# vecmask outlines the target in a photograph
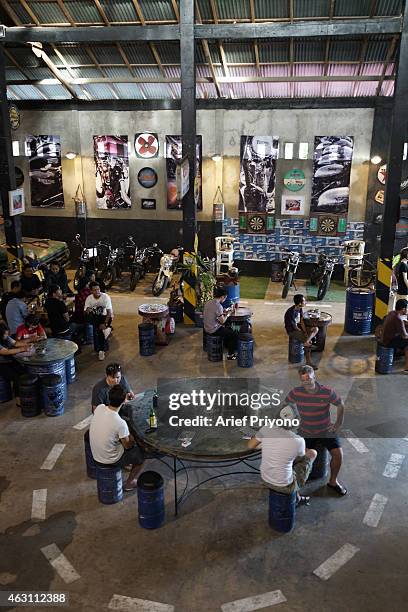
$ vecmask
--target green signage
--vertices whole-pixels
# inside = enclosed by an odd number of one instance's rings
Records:
[[[285,174],[284,179],[284,185],[287,189],[291,191],[296,192],[300,190],[304,187],[305,183],[305,176],[304,172],[300,169],[292,169]]]

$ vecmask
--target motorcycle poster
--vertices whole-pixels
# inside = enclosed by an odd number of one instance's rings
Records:
[[[240,173],[239,200],[239,212],[275,213],[276,162],[278,156],[279,142],[279,138],[275,136],[243,136],[241,138],[241,145],[240,156],[241,160]]]
[[[99,136],[94,136],[94,151],[96,186],[96,205],[98,209],[127,209],[131,208],[130,192],[129,185],[129,167],[128,136],[113,136],[101,135]]]
[[[31,191],[31,206],[41,208],[64,208],[64,202],[61,163],[61,144],[59,136],[43,135],[38,136],[28,136],[26,143],[26,148],[29,158],[29,171]]]
[[[178,199],[177,188],[177,169],[183,157],[182,148],[182,138],[180,135],[172,136],[167,135],[166,138],[165,150],[166,162],[167,186],[167,208],[174,210],[182,210],[182,200]],[[195,199],[197,210],[202,210],[202,139],[201,135],[197,135],[196,140],[196,155],[195,178]]]
[[[354,140],[352,136],[339,137],[335,136],[316,136],[313,160],[312,192],[310,214],[329,213],[337,215],[347,214],[349,203],[350,176],[354,144]]]

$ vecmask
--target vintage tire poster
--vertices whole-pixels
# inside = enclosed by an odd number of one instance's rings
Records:
[[[315,141],[311,204],[310,213],[326,213],[342,215],[347,214],[349,202],[350,176],[354,144],[354,139],[350,136],[341,137],[333,136],[316,136]]]
[[[241,136],[241,146],[240,157],[241,161],[240,172],[239,203],[239,212],[275,213],[276,162],[278,154],[279,138],[275,136]]]
[[[131,204],[129,182],[129,167],[128,136],[116,136],[100,135],[93,137],[94,141],[94,151],[96,186],[96,205],[98,209],[131,209]]]
[[[167,188],[167,208],[173,210],[182,210],[182,201],[177,199],[176,174],[177,163],[183,158],[182,149],[182,138],[179,134],[175,136],[166,136],[165,152],[166,160]],[[197,135],[196,140],[196,152],[195,183],[197,187],[195,190],[195,198],[197,210],[202,210],[202,139],[201,135]]]
[[[61,163],[61,145],[59,136],[43,135],[37,136],[29,136],[26,142],[26,146],[29,157],[29,170],[31,193],[31,206],[41,208],[64,208],[64,202]]]

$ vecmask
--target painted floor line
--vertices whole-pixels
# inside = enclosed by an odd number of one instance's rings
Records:
[[[338,570],[354,557],[354,556],[360,549],[348,543],[343,546],[335,553],[320,565],[317,569],[313,571],[315,575],[323,580],[327,580],[333,576]]]
[[[174,612],[174,606],[157,602],[135,598],[114,594],[108,606],[108,609],[123,612]]]
[[[276,590],[262,594],[238,600],[224,604],[221,607],[222,612],[251,612],[282,603],[287,602],[286,598],[280,590]]]
[[[90,424],[93,415],[92,414],[87,417],[72,427],[77,430],[81,430],[88,426]]]
[[[61,578],[67,584],[71,583],[81,578],[74,568],[64,555],[61,552],[57,545],[54,543],[40,549],[41,551]]]
[[[396,453],[392,453],[387,463],[383,472],[383,476],[390,478],[396,478],[398,475],[400,469],[405,458],[405,455],[400,454]]]
[[[355,437],[354,433],[350,430],[343,430],[343,432],[346,436],[347,441],[351,444],[356,451],[360,453],[364,453],[369,452],[369,450],[366,446],[359,438]]]
[[[46,516],[47,489],[39,489],[37,490],[33,490],[32,505],[32,509],[31,516],[32,520],[45,520]]]
[[[50,452],[45,460],[42,465],[40,469],[45,470],[52,470],[56,462],[63,451],[66,445],[64,444],[55,444],[52,448]]]
[[[380,494],[376,493],[373,498],[363,520],[363,523],[371,527],[377,527],[382,515],[386,504],[389,499]]]

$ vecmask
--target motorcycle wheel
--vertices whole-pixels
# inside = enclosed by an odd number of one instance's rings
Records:
[[[284,278],[283,285],[282,294],[282,298],[286,298],[288,294],[290,288],[292,284],[293,276],[293,272],[288,271],[290,272],[287,272]]]
[[[130,291],[134,291],[138,282],[140,278],[140,274],[138,270],[133,270],[131,274],[130,281]]]
[[[114,283],[116,279],[116,270],[114,266],[110,266],[112,267],[107,268],[102,272],[101,277],[107,289],[110,289]]]
[[[329,287],[330,280],[328,276],[324,275],[319,284],[317,295],[317,300],[319,301],[323,300],[326,294]]]
[[[168,277],[159,273],[155,278],[153,282],[152,288],[152,292],[155,297],[159,296],[167,287],[168,283]]]

